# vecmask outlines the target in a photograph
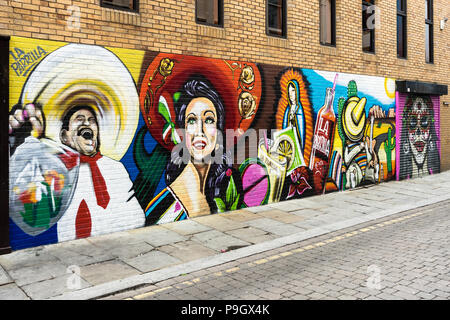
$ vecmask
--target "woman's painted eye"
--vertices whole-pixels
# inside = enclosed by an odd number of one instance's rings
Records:
[[[421,127],[424,129],[428,128],[429,124],[428,117],[424,116],[426,117],[422,117],[421,120]]]
[[[410,129],[415,129],[417,126],[418,121],[417,117],[413,116],[411,116],[411,118],[409,120]]]
[[[189,118],[187,121],[188,124],[190,125],[194,125],[196,121],[195,122],[195,118]]]
[[[205,123],[208,124],[213,124],[215,122],[214,118],[208,117],[207,119],[206,117]]]

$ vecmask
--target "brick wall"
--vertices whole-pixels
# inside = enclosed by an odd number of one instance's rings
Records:
[[[238,60],[334,71],[383,76],[399,79],[418,80],[449,85],[450,55],[450,21],[444,30],[439,29],[439,20],[450,17],[450,3],[446,0],[434,0],[434,12],[435,64],[425,64],[424,41],[425,28],[424,17],[424,2],[420,0],[408,0],[408,60],[396,58],[396,1],[376,0],[381,12],[381,27],[376,32],[376,55],[363,53],[361,49],[361,1],[349,0],[337,1],[337,44],[335,49],[319,45],[319,1],[287,0],[287,40],[268,36],[265,32],[265,0],[224,1],[224,29],[195,24],[195,0],[156,0],[152,1],[140,0],[138,14],[99,7],[100,0],[0,0],[0,34],[90,44],[157,51],[172,53]],[[443,153],[450,151],[450,124],[450,107],[442,107]],[[80,10],[80,30],[69,30],[66,23],[70,17],[69,6],[78,6]],[[442,170],[450,169],[450,157],[442,157]],[[440,101],[450,103],[450,96],[444,96]]]

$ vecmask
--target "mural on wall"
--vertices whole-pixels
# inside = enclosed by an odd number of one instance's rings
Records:
[[[56,242],[143,226],[145,217],[132,191],[132,182],[123,164],[119,161],[127,149],[136,128],[139,114],[137,90],[132,76],[119,58],[112,52],[102,47],[73,44],[66,44],[56,49],[42,59],[25,79],[20,93],[10,111],[10,193],[11,245],[21,247],[27,240],[33,243]],[[13,77],[12,82],[21,80]]]
[[[397,119],[399,128],[400,142],[401,146],[397,151],[399,155],[398,179],[407,179],[431,174],[440,172],[440,153],[439,120],[439,97],[426,95],[400,94],[399,92],[397,101],[398,105],[398,115]]]
[[[396,169],[395,81],[391,79],[260,64],[247,62],[55,42],[13,37],[11,43],[11,55],[38,50],[29,65],[18,68],[18,59],[12,59],[10,95],[10,237],[12,248],[16,249],[191,218],[200,215],[211,214],[353,188],[394,178]]]
[[[141,112],[149,131],[158,144],[152,154],[146,156],[146,151],[138,145],[135,146],[136,159],[143,159],[147,156],[147,163],[152,163],[153,153],[161,153],[160,148],[168,149],[170,154],[166,163],[161,162],[152,164],[154,170],[151,179],[158,181],[165,171],[165,188],[152,199],[146,198],[141,203],[145,209],[147,224],[162,223],[180,220],[209,212],[215,213],[238,209],[242,202],[242,184],[225,147],[225,132],[230,129],[237,133],[237,138],[247,130],[258,111],[261,94],[261,79],[256,65],[239,61],[229,61],[177,55],[159,54],[148,67],[142,83],[140,92]],[[149,190],[147,186],[138,185],[137,189]],[[156,185],[149,180],[148,185]]]

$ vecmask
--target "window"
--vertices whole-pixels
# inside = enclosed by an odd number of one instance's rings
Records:
[[[407,15],[406,0],[397,0],[397,56],[401,58],[407,58]]]
[[[101,0],[101,6],[116,9],[131,11],[133,11],[137,12],[138,10],[138,0]]]
[[[426,62],[429,63],[434,63],[434,56],[433,23],[433,1],[431,0],[425,0],[425,43],[426,41],[425,47],[426,51],[425,49]]]
[[[336,43],[336,31],[335,33],[336,28],[335,23],[336,19],[335,12],[335,0],[320,0],[320,43],[324,45],[330,45],[334,46]]]
[[[266,31],[268,35],[282,37],[286,37],[286,0],[267,0],[267,14],[266,12],[267,19],[266,23],[267,27],[266,26]]]
[[[375,0],[363,0],[362,3],[362,48],[364,52],[375,53],[375,9],[374,4],[375,6]]]
[[[223,0],[196,0],[196,22],[202,24],[223,27]]]

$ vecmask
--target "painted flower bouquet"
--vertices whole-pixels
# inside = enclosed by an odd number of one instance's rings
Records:
[[[33,137],[28,137],[23,144],[17,148],[10,160],[10,219],[26,233],[34,236],[46,231],[56,223],[65,212],[70,204],[78,178],[79,162],[79,155],[71,150],[48,139],[37,139]]]
[[[64,184],[65,176],[55,170],[46,170],[44,174],[40,177],[35,177],[39,180],[28,183],[25,189],[21,190],[18,186],[14,187],[14,192],[18,195],[18,199],[23,203],[24,211],[20,213],[23,218],[23,221],[32,227],[44,227],[48,228],[51,219],[57,216],[61,208],[62,193],[64,188]]]

